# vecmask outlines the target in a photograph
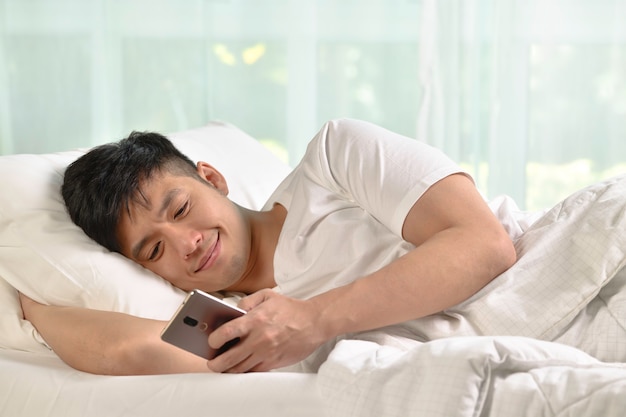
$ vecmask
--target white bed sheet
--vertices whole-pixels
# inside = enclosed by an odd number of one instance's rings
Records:
[[[290,416],[297,417],[319,417],[324,415],[321,399],[316,389],[316,374],[276,372],[233,375],[213,374],[183,374],[148,376],[100,376],[74,370],[63,363],[54,355],[0,349],[0,417],[128,417],[132,416],[167,417],[175,416],[264,417]]]

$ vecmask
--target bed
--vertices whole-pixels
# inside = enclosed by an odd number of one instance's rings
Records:
[[[148,318],[169,319],[184,297],[183,292],[119,255],[110,253],[89,240],[68,220],[58,191],[65,166],[86,150],[76,150],[52,154],[0,156],[0,300],[0,416],[8,416],[223,416],[511,416],[534,415],[623,416],[626,404],[626,240],[626,176],[618,176],[579,191],[552,208],[538,213],[523,213],[505,196],[489,203],[515,241],[519,262],[470,299],[444,312],[414,322],[344,337],[327,345],[299,365],[270,372],[235,375],[188,374],[118,377],[94,375],[74,370],[63,363],[47,346],[30,323],[22,319],[17,290],[41,302],[120,311]],[[232,125],[215,122],[201,128],[169,135],[175,144],[194,160],[205,160],[215,165],[228,178],[231,198],[241,205],[259,209],[290,168],[248,135]]]

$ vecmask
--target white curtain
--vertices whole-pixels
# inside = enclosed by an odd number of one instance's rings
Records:
[[[468,164],[482,190],[492,197],[499,194],[510,194],[523,207],[534,209],[550,206],[576,189],[626,170],[626,1],[622,0],[470,0],[448,1],[424,0],[421,19],[420,50],[424,56],[420,61],[420,80],[424,89],[419,115],[418,137],[443,148],[456,159]]]
[[[165,133],[200,126],[214,119],[229,121],[250,133],[294,165],[308,141],[325,120],[337,117],[358,117],[440,147],[468,168],[488,199],[502,193],[513,196],[520,206],[530,210],[548,207],[576,189],[624,170],[626,163],[626,0],[106,0],[0,0],[0,153],[48,152],[92,145],[121,138],[133,130],[157,130]]]

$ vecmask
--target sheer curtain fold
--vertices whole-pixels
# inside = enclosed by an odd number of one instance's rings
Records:
[[[622,105],[626,99],[626,74],[624,70],[626,45],[624,25],[616,23],[626,21],[625,0],[587,2],[580,0],[541,1],[503,0],[444,1],[424,0],[421,17],[419,79],[423,86],[423,94],[418,115],[417,137],[441,148],[466,165],[483,191],[491,198],[504,193],[512,196],[520,206],[533,210],[549,206],[579,188],[625,170],[626,153],[626,113]]]
[[[87,146],[120,138],[133,129],[168,132],[196,127],[214,119],[225,120],[252,134],[292,164],[297,162],[312,134],[330,117],[359,117],[441,148],[470,171],[488,199],[504,193],[513,197],[522,208],[533,210],[552,205],[580,187],[626,170],[626,24],[626,0],[269,0],[195,1],[153,0],[0,0],[0,153],[47,152]]]

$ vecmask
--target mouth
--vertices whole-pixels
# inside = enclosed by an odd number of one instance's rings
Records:
[[[201,259],[197,268],[194,272],[196,273],[207,269],[211,267],[216,261],[219,255],[221,248],[221,242],[219,233],[218,231],[216,240],[213,245],[210,246],[207,251]]]

